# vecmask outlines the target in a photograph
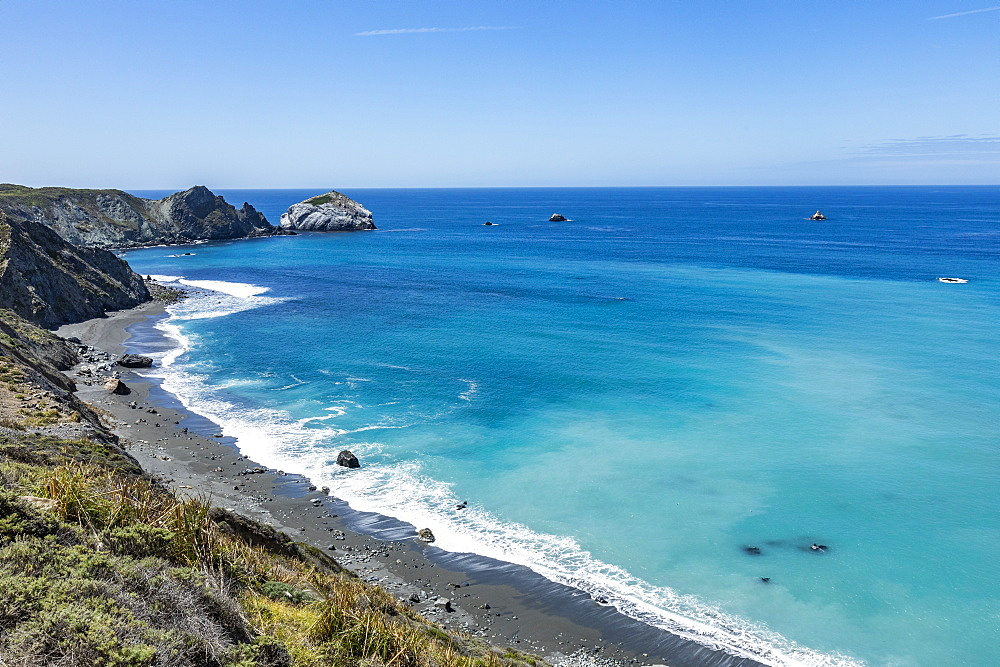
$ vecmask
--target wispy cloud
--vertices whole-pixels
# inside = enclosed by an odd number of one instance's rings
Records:
[[[931,17],[927,20],[935,20],[951,18],[974,14],[989,12],[1000,10],[1000,6],[995,6],[986,8],[964,11]]]
[[[859,156],[889,156],[908,159],[918,158],[922,159],[931,158],[976,159],[988,158],[997,159],[1000,155],[1000,136],[987,136],[971,137],[967,135],[951,135],[898,140],[860,147]]]
[[[372,30],[355,33],[356,36],[397,35],[398,34],[431,33],[463,32],[476,31],[486,31],[509,30],[516,29],[512,26],[468,26],[470,27],[446,28],[435,27],[415,28],[385,29]]]

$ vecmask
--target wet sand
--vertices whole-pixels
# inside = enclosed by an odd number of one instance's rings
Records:
[[[364,580],[384,588],[428,618],[447,627],[487,639],[494,644],[541,655],[554,662],[584,664],[666,664],[675,667],[744,667],[762,663],[716,651],[630,618],[578,590],[548,580],[524,567],[472,554],[451,553],[416,540],[415,526],[380,515],[357,511],[292,472],[269,470],[241,455],[234,438],[222,437],[219,425],[189,411],[140,369],[112,368],[132,391],[127,395],[110,394],[96,379],[78,372],[101,363],[84,363],[74,371],[79,397],[105,413],[105,421],[119,435],[123,446],[148,472],[179,494],[198,497],[280,529],[296,540],[321,548]],[[153,303],[58,329],[59,336],[74,337],[114,358],[127,352],[146,353],[169,344],[152,325],[166,315],[163,304]]]

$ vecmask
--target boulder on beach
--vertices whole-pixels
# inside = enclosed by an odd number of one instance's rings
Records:
[[[351,468],[360,468],[360,463],[356,456],[349,450],[343,450],[338,455],[336,463],[341,466]]]
[[[567,221],[567,218],[560,214],[556,213],[551,215],[549,219],[550,222],[558,222]]]
[[[373,230],[377,229],[372,220],[372,213],[359,203],[336,191],[331,191],[292,205],[280,218],[280,228],[307,231],[344,231]]]
[[[131,389],[123,382],[119,379],[115,378],[110,378],[104,383],[104,388],[111,393],[119,395],[127,395],[131,393]]]
[[[147,368],[152,366],[153,362],[152,358],[145,356],[133,354],[127,354],[119,359],[118,364],[121,366],[129,368]]]
[[[435,537],[432,532],[429,528],[422,528],[417,531],[417,539],[422,542],[431,543],[435,541]]]

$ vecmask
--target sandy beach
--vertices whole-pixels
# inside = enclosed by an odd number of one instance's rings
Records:
[[[84,363],[71,372],[78,384],[78,396],[99,410],[110,427],[120,436],[123,446],[152,475],[179,494],[203,498],[284,531],[294,539],[321,548],[366,581],[381,586],[425,616],[445,626],[562,663],[729,666],[761,664],[752,660],[733,657],[631,619],[576,589],[552,582],[523,567],[470,554],[455,554],[416,540],[416,527],[387,517],[356,511],[292,471],[270,470],[242,455],[234,438],[223,437],[219,426],[191,412],[139,370],[113,367],[132,392],[127,395],[113,395],[84,370],[106,362]],[[58,329],[59,336],[76,338],[114,359],[127,351],[143,353],[141,339],[157,336],[152,324],[166,315],[163,304],[153,303]]]

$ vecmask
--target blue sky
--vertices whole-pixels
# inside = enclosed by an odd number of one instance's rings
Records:
[[[202,182],[210,187],[371,187],[999,183],[1000,179],[1000,5],[997,0],[819,2],[786,0],[617,2],[347,1],[195,2],[0,0],[0,182],[88,187],[179,188]]]

